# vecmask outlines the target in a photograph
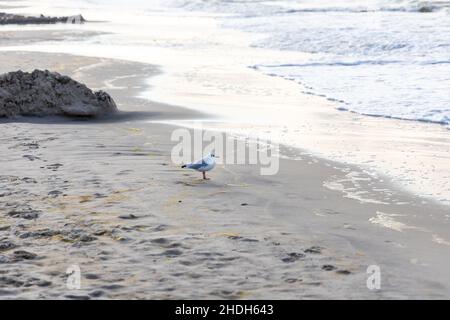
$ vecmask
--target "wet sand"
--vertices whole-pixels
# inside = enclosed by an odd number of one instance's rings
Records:
[[[281,160],[279,174],[272,176],[260,176],[258,166],[242,165],[221,165],[210,174],[212,180],[202,181],[198,173],[183,170],[171,162],[170,151],[174,144],[169,137],[175,127],[149,122],[176,119],[200,118],[194,112],[137,98],[146,85],[146,78],[159,72],[154,66],[128,62],[57,54],[1,52],[0,73],[17,69],[31,70],[37,67],[66,74],[96,90],[105,89],[113,96],[122,112],[112,119],[88,121],[61,119],[21,119],[17,121],[1,121],[0,166],[0,298],[85,299],[203,299],[211,298],[250,299],[312,299],[449,298],[450,274],[448,270],[450,255],[448,239],[448,208],[437,204],[424,204],[412,195],[396,190],[386,179],[370,177],[357,168],[312,158],[298,150],[283,149],[283,154],[294,153],[302,160]],[[367,266],[380,265],[382,276],[381,290],[372,291],[366,288]],[[71,290],[66,287],[66,269],[77,264],[81,270],[81,290]]]
[[[3,47],[8,46],[25,45],[45,41],[76,41],[86,36],[95,36],[100,35],[103,33],[93,31],[89,32],[78,30],[61,30],[47,31],[43,32],[42,30],[29,30],[19,31],[13,30],[15,31],[0,31],[0,45]]]

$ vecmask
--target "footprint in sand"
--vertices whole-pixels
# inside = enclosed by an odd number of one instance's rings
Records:
[[[298,261],[300,259],[305,257],[305,255],[301,253],[298,253],[294,252],[292,253],[288,253],[286,257],[282,258],[281,260],[286,263],[292,263]]]

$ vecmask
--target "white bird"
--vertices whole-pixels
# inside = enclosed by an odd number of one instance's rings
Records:
[[[186,168],[195,170],[203,173],[203,179],[207,180],[206,176],[206,172],[211,170],[215,168],[216,163],[215,159],[218,158],[214,153],[210,153],[209,155],[204,158],[194,163],[188,164],[183,165],[182,168]]]

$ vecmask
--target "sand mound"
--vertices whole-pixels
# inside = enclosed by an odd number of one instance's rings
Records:
[[[39,117],[60,115],[77,117],[75,116],[94,117],[114,113],[117,109],[116,105],[112,98],[107,93],[102,91],[94,92],[82,84],[66,76],[61,75],[57,73],[46,71],[36,70],[30,73],[20,71],[8,73],[0,76],[0,117],[29,116],[37,116]]]

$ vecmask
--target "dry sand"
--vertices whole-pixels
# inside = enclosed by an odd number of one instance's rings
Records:
[[[323,161],[300,153],[302,161],[281,160],[279,173],[274,176],[260,176],[258,166],[232,165],[220,166],[210,174],[213,180],[203,181],[198,173],[182,170],[171,162],[170,151],[174,143],[169,140],[173,127],[148,122],[154,120],[199,118],[194,112],[135,98],[145,88],[145,78],[159,72],[152,66],[128,62],[55,54],[7,52],[0,54],[0,73],[17,69],[30,70],[37,67],[67,74],[95,89],[106,89],[114,98],[123,112],[111,119],[90,121],[59,119],[24,119],[0,122],[0,265],[0,298],[63,298],[186,299],[224,298],[240,299],[359,298],[450,298],[449,245],[445,240],[447,225],[436,225],[448,212],[448,208],[437,205],[424,205],[411,195],[395,190],[387,182],[375,181],[356,168]],[[357,200],[351,186],[341,191],[328,188],[330,181],[345,181],[351,173],[360,177],[358,190],[366,191],[364,200]],[[380,265],[382,273],[382,289],[373,291],[366,288],[367,267],[373,264]],[[78,264],[82,275],[81,290],[69,290],[66,286],[66,268]],[[386,202],[386,189],[392,201]]]

